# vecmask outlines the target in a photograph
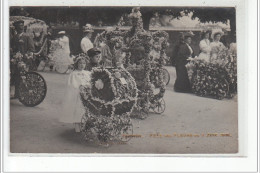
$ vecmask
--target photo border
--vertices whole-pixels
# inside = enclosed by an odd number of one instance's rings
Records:
[[[245,163],[248,158],[252,157],[253,153],[249,147],[256,148],[253,137],[249,136],[258,132],[258,124],[255,126],[254,122],[259,122],[258,117],[251,116],[259,112],[256,106],[258,105],[258,89],[256,97],[254,91],[259,88],[253,87],[258,85],[258,63],[258,59],[248,58],[241,59],[241,57],[255,57],[256,52],[258,56],[258,51],[254,51],[255,49],[252,40],[256,40],[253,36],[249,27],[257,25],[257,29],[259,24],[248,17],[255,13],[254,9],[256,2],[258,8],[258,1],[253,3],[241,0],[224,1],[226,0],[214,1],[210,0],[206,1],[199,0],[195,1],[188,0],[183,2],[180,1],[168,2],[164,0],[158,1],[151,0],[147,1],[127,1],[121,2],[117,1],[113,6],[150,6],[152,5],[161,6],[161,4],[173,4],[170,6],[185,6],[182,4],[193,4],[188,6],[209,7],[207,6],[230,7],[236,6],[237,22],[238,58],[240,62],[238,60],[238,84],[239,134],[239,154],[161,154],[116,154],[112,154],[112,159],[123,165],[128,166],[120,161],[127,158],[132,163],[129,171],[135,171],[137,167],[141,170],[145,170],[140,168],[140,160],[145,165],[150,165],[147,170],[163,170],[158,168],[162,166],[168,170],[171,164],[165,164],[167,160],[173,159],[178,166],[179,161],[188,163],[195,161],[198,167],[202,168],[205,165],[200,163],[197,159],[201,159],[202,162],[208,162],[213,165],[212,159],[217,159],[215,163],[222,159],[221,163],[228,162],[232,159],[241,160],[239,166],[242,167],[239,171],[246,169],[242,165],[241,159]],[[58,162],[64,162],[63,168],[60,166],[54,170],[82,171],[82,165],[76,164],[77,168],[75,170],[71,168],[65,169],[68,165],[70,159],[79,160],[83,161],[88,160],[90,162],[94,160],[111,160],[111,154],[36,154],[11,154],[6,151],[10,141],[9,130],[9,115],[8,108],[9,110],[8,82],[3,82],[8,80],[8,76],[3,74],[8,74],[8,64],[7,56],[8,54],[7,44],[3,44],[3,40],[8,40],[8,34],[2,33],[8,33],[9,21],[8,14],[9,6],[20,5],[24,6],[33,5],[47,5],[74,6],[83,5],[98,6],[111,5],[110,1],[67,1],[57,0],[55,1],[47,0],[39,2],[11,0],[8,5],[6,1],[1,2],[4,13],[3,17],[5,25],[0,24],[4,32],[1,32],[1,41],[2,51],[1,66],[2,64],[1,79],[2,83],[1,88],[1,106],[2,140],[1,147],[4,154],[1,159],[4,160],[4,170],[11,170],[12,172],[23,169],[25,171],[38,170],[31,167],[32,163],[42,168],[41,170],[46,171],[50,170]],[[183,170],[188,171],[193,170],[188,167],[183,166]],[[161,160],[160,166],[155,164],[157,159]],[[257,80],[254,79],[256,73],[253,72],[257,72]],[[251,103],[254,99],[257,104]],[[217,170],[223,170],[219,166]],[[88,169],[93,172],[96,169]],[[105,163],[107,167],[112,166]],[[29,168],[23,166],[28,164]],[[258,147],[258,137],[256,141]],[[252,161],[250,165],[256,162]],[[13,167],[16,162],[16,168]],[[107,171],[102,168],[101,171]],[[69,156],[71,158],[63,158]],[[245,46],[248,49],[244,50]],[[223,6],[224,3],[228,5]],[[244,44],[240,42],[245,41]],[[247,127],[249,130],[247,133]],[[256,45],[258,46],[258,41]]]

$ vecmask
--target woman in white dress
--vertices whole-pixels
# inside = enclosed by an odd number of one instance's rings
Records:
[[[202,40],[201,40],[199,45],[201,53],[199,54],[198,58],[201,59],[202,59],[208,62],[210,61],[210,57],[211,49],[209,37],[210,37],[210,31],[206,31],[202,33]]]
[[[65,35],[65,31],[60,31],[58,34],[59,37],[58,38],[56,41],[57,43],[58,41],[59,47],[54,53],[55,54],[54,61],[60,64],[69,65],[73,63],[73,58],[70,57],[70,53],[69,38]]]
[[[225,48],[224,44],[221,41],[220,43],[221,36],[222,38],[223,32],[220,30],[216,30],[218,31],[212,31],[213,42],[210,43],[211,51],[211,56],[210,61],[216,60],[218,55],[219,51]]]

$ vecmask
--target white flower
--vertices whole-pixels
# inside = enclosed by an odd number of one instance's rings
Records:
[[[99,79],[95,82],[95,86],[98,90],[103,89],[104,85],[104,84],[101,79]]]

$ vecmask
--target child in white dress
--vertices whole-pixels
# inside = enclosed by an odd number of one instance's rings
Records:
[[[85,110],[80,97],[80,86],[85,86],[89,87],[91,86],[90,81],[90,72],[85,70],[84,70],[86,66],[86,59],[83,57],[78,57],[74,63],[75,69],[72,73],[71,71],[67,84],[67,89],[66,96],[63,98],[65,99],[63,105],[63,112],[60,118],[60,121],[66,123],[74,123],[75,129],[76,132],[80,132],[80,125],[81,119],[85,112]]]

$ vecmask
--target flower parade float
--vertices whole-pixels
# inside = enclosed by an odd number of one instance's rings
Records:
[[[105,31],[98,35],[99,39],[104,41],[110,48],[111,52],[113,55],[113,65],[122,64],[128,72],[132,75],[135,80],[137,86],[138,92],[138,96],[137,103],[134,110],[131,115],[133,117],[144,119],[148,116],[149,110],[159,114],[164,112],[166,106],[163,98],[165,91],[165,86],[166,84],[163,80],[163,73],[164,75],[163,67],[165,64],[167,57],[165,52],[167,47],[169,44],[167,41],[169,37],[165,31],[159,31],[153,32],[147,31],[143,29],[143,24],[139,7],[135,7],[129,15],[132,22],[132,28],[128,31],[123,31],[118,28],[113,30]]]
[[[82,119],[81,128],[85,139],[88,139],[88,134],[94,132],[99,141],[103,142],[107,142],[111,141],[118,140],[125,142],[129,140],[131,136],[127,136],[133,134],[133,129],[131,120],[130,115],[132,111],[136,104],[137,98],[137,89],[135,81],[131,74],[123,68],[104,68],[93,68],[91,76],[91,87],[82,86],[80,89],[82,103],[86,109],[86,112]]]
[[[47,86],[44,78],[39,73],[35,72],[35,60],[38,53],[26,52],[28,53],[22,54],[20,51],[16,52],[12,49],[10,49],[10,76],[11,74],[10,86],[15,85],[15,83],[19,83],[17,89],[19,90],[15,92],[19,93],[17,96],[20,102],[26,106],[33,107],[39,105],[45,98],[47,91]],[[45,33],[47,30],[47,25],[42,21],[37,19],[21,16],[10,16],[10,39],[13,39],[17,33],[14,27],[14,22],[19,21],[23,21],[26,28],[26,34],[32,35],[40,31]],[[19,78],[14,77],[15,73],[19,73]],[[38,54],[40,54],[43,49],[42,47],[41,50]]]
[[[36,70],[40,60],[45,59],[47,56],[47,38],[46,40],[47,30],[48,26],[44,21],[30,17],[20,16],[10,16],[10,24],[9,22],[10,28],[10,36],[11,40],[12,38],[16,33],[15,29],[13,25],[14,22],[22,20],[24,23],[25,33],[31,36],[33,39],[35,50],[33,58],[38,62],[38,63],[34,64],[34,70]]]
[[[228,49],[223,47],[218,50],[217,57],[213,59],[211,58],[210,62],[200,59],[196,57],[194,59],[190,59],[190,62],[186,66],[188,71],[188,75],[192,86],[192,91],[196,94],[200,96],[207,97],[212,97],[218,99],[228,98],[232,98],[237,92],[237,58],[236,54],[232,54]]]

